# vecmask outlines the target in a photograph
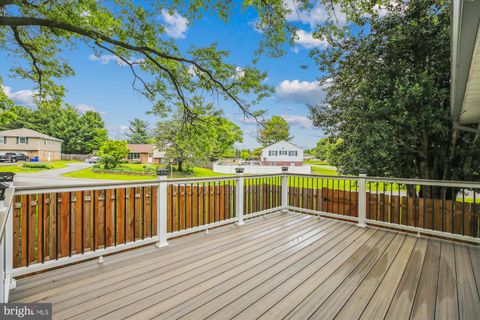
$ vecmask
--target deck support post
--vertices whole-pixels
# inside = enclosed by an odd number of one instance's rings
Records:
[[[358,224],[356,224],[360,227],[366,227],[366,178],[366,174],[364,173],[360,173],[359,176],[358,197]]]
[[[168,173],[166,169],[159,169],[157,172],[157,179],[159,183],[157,191],[157,228],[158,242],[154,245],[159,248],[164,247],[168,245],[167,238],[167,202],[168,198],[167,193],[167,175]]]
[[[288,179],[288,174],[287,176],[288,171],[288,167],[282,167],[282,174],[283,172],[281,183],[281,206],[282,210],[281,211],[285,213],[288,212],[288,194],[289,190]]]
[[[244,224],[244,168],[236,168],[236,172],[238,176],[236,190],[236,203],[235,201],[236,209],[235,207],[236,216],[238,219],[237,225],[241,226],[242,225]]]

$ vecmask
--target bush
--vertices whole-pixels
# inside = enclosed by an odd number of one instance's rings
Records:
[[[22,164],[22,167],[26,168],[37,169],[52,169],[53,167],[52,165],[45,163],[30,163],[26,162]]]
[[[122,159],[125,159],[128,155],[129,150],[128,149],[126,141],[108,140],[102,144],[98,153],[101,158],[101,161],[105,169],[112,169],[116,167]]]

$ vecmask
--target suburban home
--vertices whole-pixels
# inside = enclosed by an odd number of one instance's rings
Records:
[[[37,157],[41,161],[46,161],[61,160],[61,148],[63,140],[41,133],[37,131],[25,128],[15,129],[0,131],[0,153],[15,152],[19,152],[27,154],[29,158]]]
[[[289,142],[285,141],[281,141],[267,147],[262,150],[260,161],[262,166],[303,166],[303,149]]]
[[[152,163],[160,164],[165,154],[164,152],[160,150],[152,144],[128,144],[129,153],[127,160],[130,162],[139,162],[145,164],[154,164]]]

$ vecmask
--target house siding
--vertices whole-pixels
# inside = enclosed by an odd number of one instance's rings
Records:
[[[31,158],[38,156],[40,161],[52,161],[61,159],[61,142],[59,141],[42,138],[28,137],[28,144],[17,144],[17,137],[4,137],[4,143],[0,143],[0,153],[13,152],[22,152],[26,154]]]

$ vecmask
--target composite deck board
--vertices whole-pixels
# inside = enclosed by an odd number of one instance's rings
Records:
[[[275,237],[268,239],[259,239],[256,244],[247,243],[242,250],[226,250],[216,255],[207,257],[178,268],[174,268],[164,272],[147,273],[150,277],[140,282],[135,282],[128,286],[122,288],[112,287],[107,294],[101,295],[102,293],[91,295],[89,301],[84,302],[66,310],[62,310],[59,314],[78,313],[93,313],[108,312],[113,305],[107,307],[103,305],[113,301],[118,302],[124,302],[124,305],[132,304],[133,301],[141,301],[145,303],[150,294],[155,295],[155,299],[172,295],[172,290],[180,290],[180,287],[187,287],[192,284],[201,283],[202,279],[213,277],[216,273],[228,272],[248,259],[270,254],[273,250],[277,250],[283,246],[288,246],[288,242],[304,234],[315,233],[322,229],[322,226],[326,228],[333,223],[329,221],[322,221],[307,228],[300,226],[289,232],[280,234],[281,237]],[[129,311],[121,310],[122,315],[129,312],[135,308],[129,308]],[[98,307],[102,310],[90,310],[94,307]],[[133,280],[137,280],[134,276]]]
[[[131,251],[106,257],[102,265],[93,260],[18,280],[16,289],[12,291],[11,302],[52,302],[54,319],[240,319],[384,319],[477,319],[480,312],[480,247],[450,241],[426,238],[375,228],[361,228],[352,223],[294,213],[285,214],[275,213],[268,216],[249,220],[244,226],[225,226],[213,230],[171,240],[168,247],[158,249],[152,245]]]

